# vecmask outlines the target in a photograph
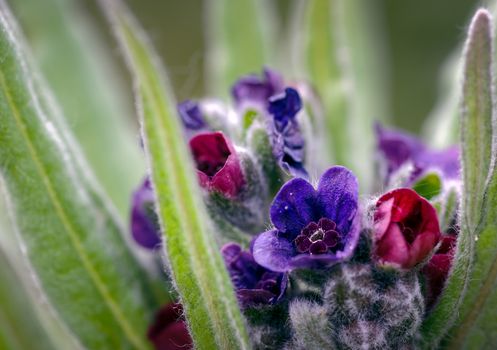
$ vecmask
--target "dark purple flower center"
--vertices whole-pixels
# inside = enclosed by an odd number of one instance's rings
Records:
[[[335,251],[339,248],[339,244],[341,240],[341,235],[337,230],[336,224],[334,221],[327,218],[322,218],[317,222],[312,222],[302,229],[299,235],[295,238],[294,243],[296,248],[299,253],[322,254],[326,253],[330,250]]]

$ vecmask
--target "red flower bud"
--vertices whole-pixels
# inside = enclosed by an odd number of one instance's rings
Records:
[[[377,201],[374,216],[374,258],[379,264],[392,265],[404,269],[412,268],[425,260],[440,241],[440,229],[436,211],[430,203],[411,189],[402,188],[391,191],[385,194]]]
[[[426,298],[427,308],[430,310],[435,303],[444,288],[447,277],[453,261],[457,239],[455,235],[444,235],[441,244],[433,256],[422,270],[422,274],[425,276],[426,282]]]
[[[190,146],[197,168],[197,172],[201,186],[211,191],[219,191],[227,197],[232,198],[238,194],[245,182],[239,159],[231,142],[226,138],[222,132],[210,132],[198,134],[190,140]]]
[[[161,308],[157,314],[151,326],[149,327],[147,335],[148,339],[153,343],[156,350],[189,350],[193,349],[193,343],[189,334],[186,323],[183,317],[183,309],[181,304],[177,303],[169,303]]]

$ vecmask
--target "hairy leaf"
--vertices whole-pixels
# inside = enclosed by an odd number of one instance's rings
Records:
[[[70,330],[84,346],[91,348],[148,348],[144,333],[152,311],[157,306],[153,302],[145,275],[129,252],[114,217],[101,208],[107,208],[106,200],[91,188],[81,172],[89,172],[77,164],[66,142],[68,130],[60,130],[61,124],[53,121],[46,114],[45,97],[41,92],[41,87],[27,63],[26,54],[16,26],[6,5],[2,1],[0,20],[0,49],[2,56],[0,64],[0,135],[0,171],[4,176],[6,188],[10,195],[8,203],[31,264],[49,301]]]
[[[131,191],[143,175],[145,166],[139,147],[138,131],[131,125],[132,106],[129,102],[123,87],[123,82],[112,60],[111,49],[101,33],[96,30],[96,23],[88,14],[82,3],[78,0],[12,1],[14,13],[18,15],[22,27],[33,50],[34,59],[41,69],[59,103],[66,118],[68,126],[72,129],[99,181],[110,196],[122,216],[128,214]]]
[[[107,1],[103,3],[129,64],[134,80],[142,126],[142,132],[157,200],[157,210],[164,235],[165,247],[172,275],[181,299],[195,345],[199,349],[245,349],[249,347],[247,335],[228,274],[214,240],[211,224],[197,184],[197,180],[192,161],[176,113],[174,98],[170,91],[163,69],[159,66],[152,50],[148,45],[137,24],[119,1]]]
[[[427,346],[432,347],[436,346],[454,322],[465,325],[468,307],[473,308],[473,302],[484,302],[485,297],[480,299],[481,292],[480,287],[488,283],[493,284],[496,276],[480,274],[484,271],[489,272],[488,266],[495,260],[497,236],[497,232],[484,234],[487,229],[485,214],[482,205],[490,167],[492,144],[492,112],[493,108],[492,73],[492,39],[490,14],[485,10],[479,10],[474,17],[470,26],[465,50],[464,79],[462,103],[462,119],[461,126],[462,148],[463,188],[460,218],[460,230],[454,264],[444,292],[440,301],[423,325],[423,331]],[[463,337],[454,345],[461,346]],[[478,242],[475,252],[475,241]]]

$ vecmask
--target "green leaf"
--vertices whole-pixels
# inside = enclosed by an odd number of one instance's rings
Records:
[[[241,76],[251,73],[259,73],[265,65],[272,64],[269,53],[275,51],[273,24],[275,20],[272,9],[272,2],[261,0],[205,0],[205,6],[207,13],[207,43],[208,47],[207,56],[207,81],[211,84],[210,91],[218,96],[226,96],[234,82]]]
[[[66,142],[65,130],[60,130],[60,124],[51,120],[46,114],[45,95],[40,95],[41,86],[30,69],[25,57],[26,53],[15,24],[6,5],[1,2],[0,27],[0,50],[2,57],[0,64],[0,135],[0,171],[4,176],[6,188],[10,195],[8,203],[15,219],[16,228],[24,242],[26,253],[49,301],[70,330],[85,347],[92,348],[149,348],[144,334],[152,312],[158,306],[153,302],[146,276],[128,250],[115,218],[108,213],[106,200],[93,189],[88,187],[86,174],[90,169],[81,169]]]
[[[118,1],[105,1],[104,5],[109,18],[112,23],[133,75],[146,150],[157,199],[157,209],[164,235],[165,247],[172,275],[183,304],[193,340],[198,349],[244,349],[249,348],[248,338],[240,311],[237,304],[232,285],[215,242],[212,227],[197,182],[196,173],[176,113],[176,103],[152,49],[142,35],[137,23]]]
[[[295,46],[295,56],[301,56],[301,66],[296,69],[302,70],[316,87],[325,108],[329,145],[334,155],[335,163],[344,165],[352,169],[359,178],[364,192],[370,187],[373,171],[372,154],[374,147],[373,120],[387,120],[387,93],[384,64],[386,59],[381,55],[383,45],[380,39],[378,21],[374,3],[355,0],[334,0],[328,1],[309,0],[298,2],[294,10]]]
[[[123,87],[126,81],[120,77],[112,56],[112,49],[98,30],[94,19],[89,16],[81,1],[75,0],[25,0],[12,2],[14,13],[18,15],[22,27],[33,50],[34,59],[47,80],[67,119],[67,124],[74,133],[98,179],[117,207],[121,215],[128,215],[131,191],[139,182],[145,170],[144,158],[140,151],[138,133],[132,124],[132,105]]]
[[[456,321],[456,336],[451,336],[451,339],[458,339],[459,343],[453,343],[454,346],[461,346],[467,326],[472,326],[472,320],[467,316],[474,314],[469,310],[478,310],[474,303],[484,302],[488,291],[484,286],[495,284],[495,275],[492,275],[490,266],[496,261],[497,232],[488,231],[488,224],[495,225],[495,221],[489,223],[487,214],[482,205],[490,166],[492,146],[492,111],[494,100],[492,89],[492,39],[490,14],[485,10],[479,10],[474,17],[470,26],[465,52],[464,78],[462,104],[462,149],[463,189],[460,218],[460,230],[454,264],[443,294],[440,301],[423,325],[424,338],[428,347],[435,347],[451,326]],[[462,332],[457,335],[457,331],[462,327]],[[481,274],[488,271],[489,275]]]
[[[429,173],[425,175],[415,183],[412,188],[421,196],[429,200],[437,196],[441,193],[442,187],[442,183],[440,177],[437,173]]]

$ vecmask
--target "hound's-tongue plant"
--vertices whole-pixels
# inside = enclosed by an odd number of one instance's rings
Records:
[[[356,174],[366,183],[372,183],[369,173],[371,157],[367,151],[373,134],[369,115],[373,100],[362,84],[368,80],[354,45],[363,45],[369,32],[350,27],[352,22],[364,29],[366,21],[348,12],[355,2],[305,1],[303,36],[297,35],[299,53],[309,58],[306,69],[314,78],[328,118],[328,142],[321,140],[320,101],[308,83],[289,83],[278,73],[266,67],[262,75],[242,76],[231,88],[233,103],[187,100],[177,105],[157,60],[136,22],[118,0],[101,0],[133,74],[143,142],[150,170],[131,197],[130,230],[135,242],[149,250],[141,253],[165,259],[167,274],[177,292],[168,296],[177,302],[165,303],[165,287],[157,294],[155,277],[141,269],[121,238],[120,224],[93,180],[43,83],[27,62],[22,40],[5,4],[0,1],[0,113],[0,187],[5,190],[9,211],[16,222],[12,230],[23,242],[22,248],[7,255],[16,257],[31,278],[19,284],[36,285],[49,305],[57,330],[63,329],[72,346],[63,347],[162,349],[392,349],[437,348],[442,341],[449,347],[479,348],[496,343],[497,215],[496,135],[491,20],[488,11],[479,10],[471,25],[465,55],[461,145],[435,151],[413,136],[377,125],[378,151],[386,193],[360,194]],[[229,70],[218,81],[235,80],[230,64],[257,57],[258,67],[243,63],[244,70],[259,68],[265,56],[255,47],[274,47],[255,34],[247,43],[237,30],[243,22],[249,30],[257,27],[256,2],[219,0],[213,6],[220,17],[212,23],[232,29],[218,48],[230,58]],[[329,162],[320,165],[315,159],[333,159],[362,171],[355,172]],[[340,59],[315,56],[340,52]],[[351,63],[343,73],[343,57],[350,57]],[[11,312],[11,292],[8,300],[0,300]],[[231,48],[250,48],[242,55]],[[327,26],[344,25],[335,33]],[[349,96],[344,86],[356,88]],[[5,327],[0,330],[0,340],[4,341]],[[320,146],[327,143],[333,146],[332,151]],[[24,332],[24,324],[15,331]]]

